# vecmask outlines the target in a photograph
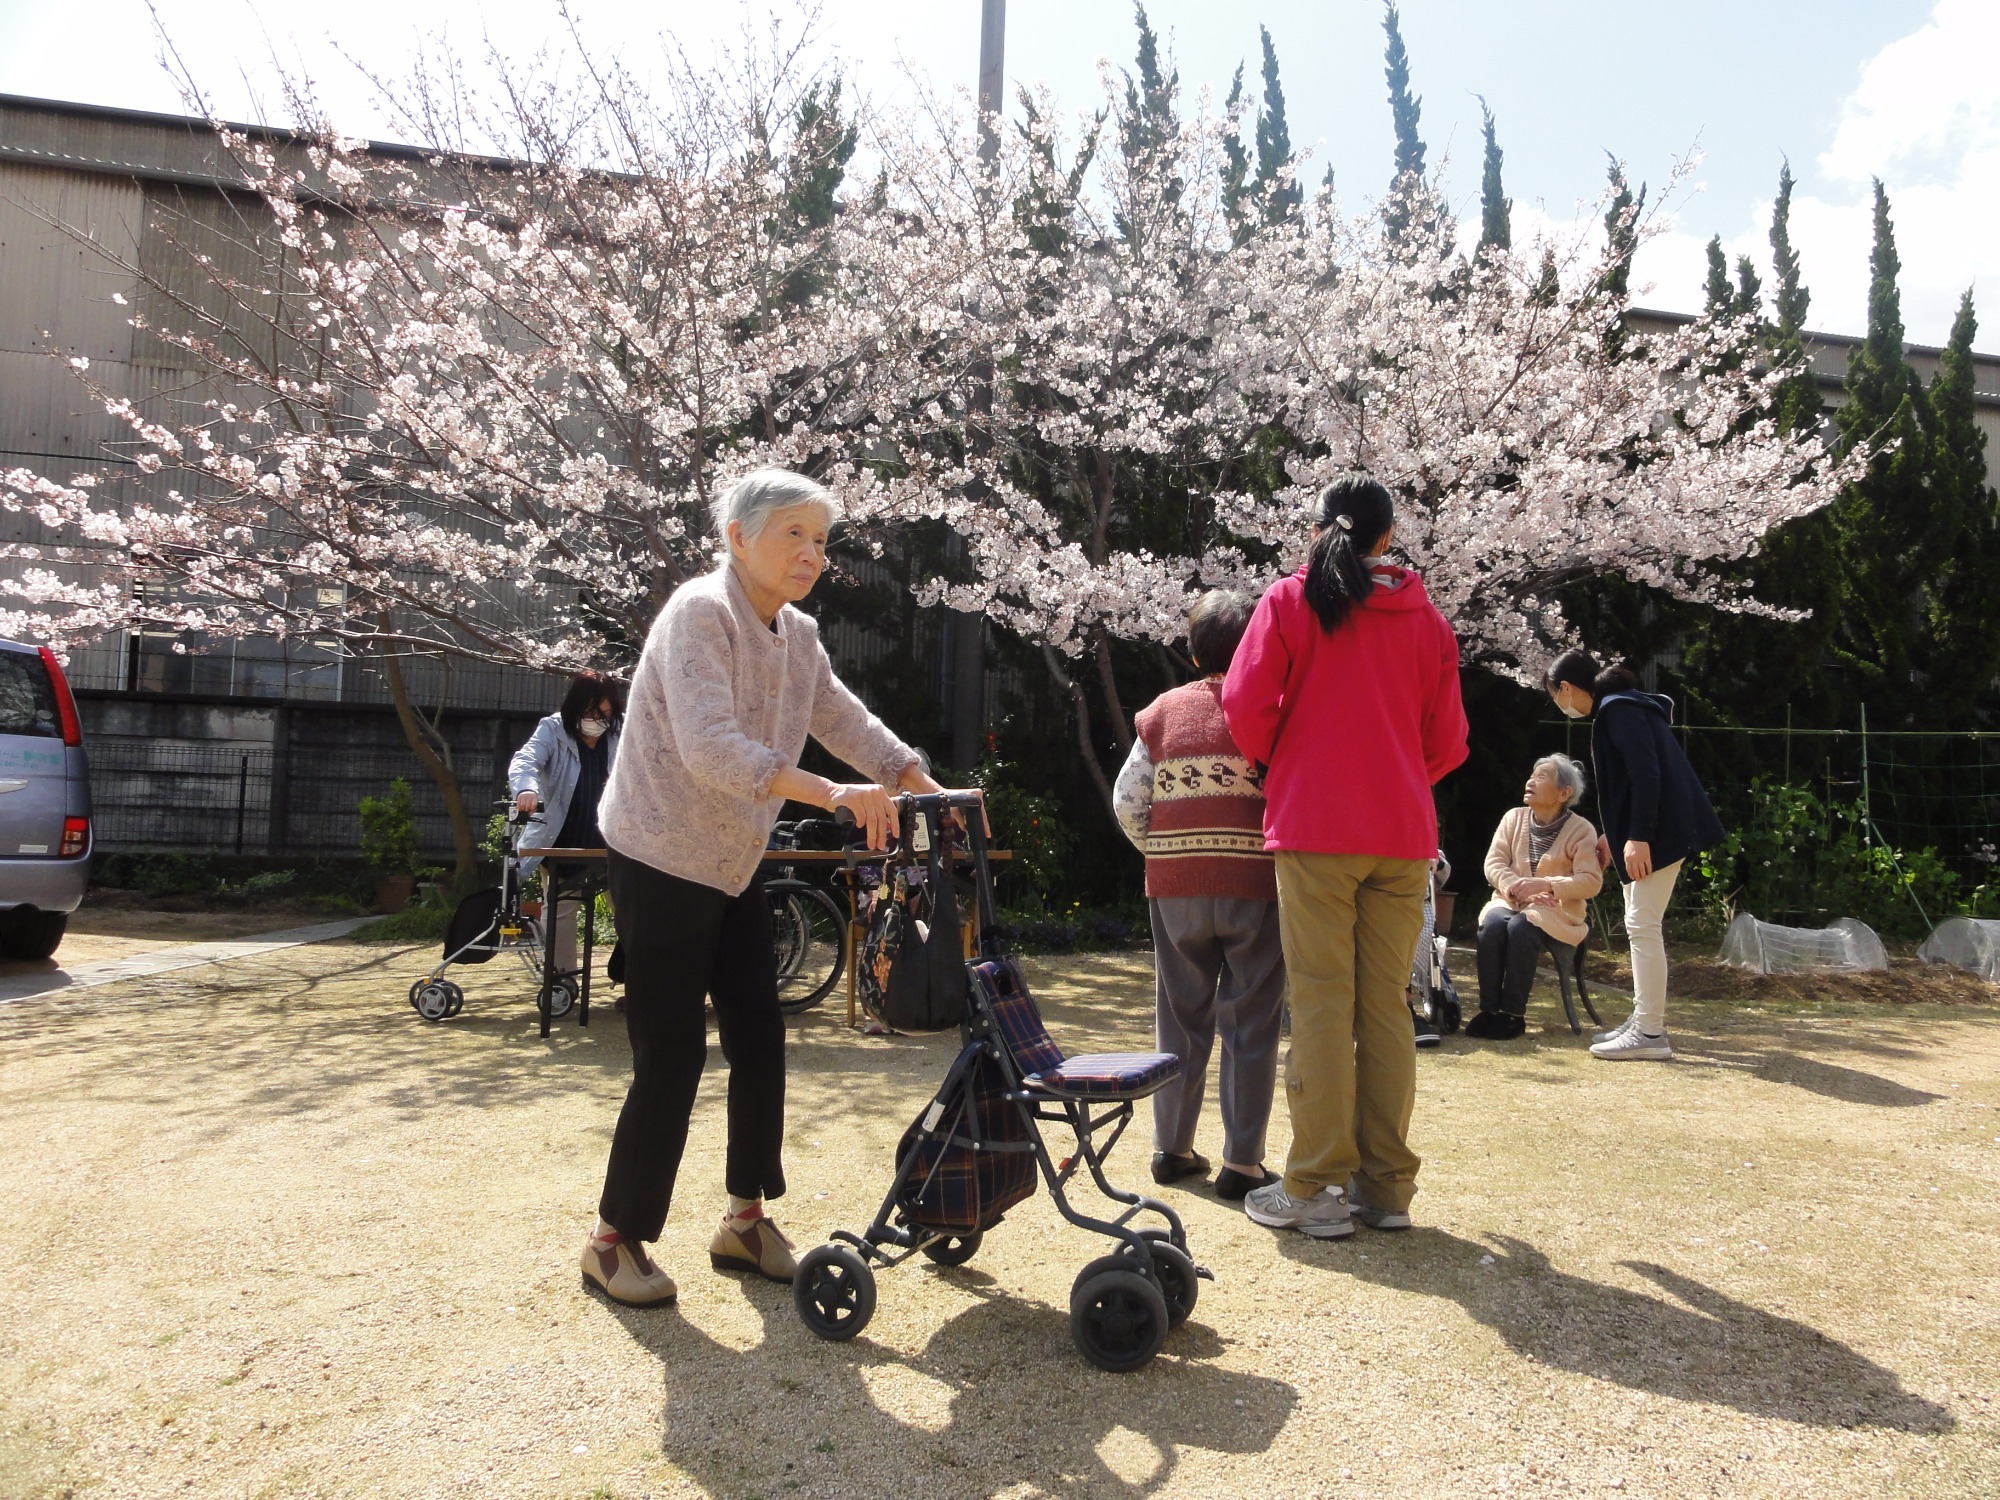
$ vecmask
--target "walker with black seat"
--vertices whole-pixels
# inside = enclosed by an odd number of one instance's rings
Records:
[[[859,1234],[842,1231],[801,1257],[794,1285],[794,1305],[809,1328],[824,1340],[850,1340],[869,1323],[876,1305],[875,1265],[887,1270],[918,1254],[946,1267],[968,1262],[1006,1211],[1034,1193],[1037,1167],[1065,1220],[1113,1240],[1113,1252],[1086,1263],[1073,1283],[1069,1313],[1073,1339],[1086,1360],[1102,1369],[1122,1373],[1145,1366],[1195,1307],[1199,1281],[1213,1277],[1191,1259],[1180,1216],[1157,1199],[1117,1188],[1105,1177],[1104,1160],[1134,1116],[1134,1106],[1178,1074],[1181,1060],[1167,1053],[1124,1053],[1066,1057],[1050,1038],[1017,965],[1003,953],[996,925],[986,837],[977,793],[899,796],[899,848],[929,854],[933,889],[945,902],[924,938],[942,927],[956,941],[956,911],[948,880],[953,841],[967,839],[974,879],[979,957],[963,964],[963,995],[955,1017],[963,1043],[941,1086],[900,1140],[892,1183],[873,1222]],[[1065,1188],[1080,1165],[1086,1167],[1102,1195],[1125,1207],[1112,1218],[1092,1217],[1070,1204]],[[1058,1163],[1039,1130],[1042,1122],[1065,1124],[1076,1134],[1076,1151]],[[1142,1215],[1156,1216],[1164,1225],[1134,1226]]]

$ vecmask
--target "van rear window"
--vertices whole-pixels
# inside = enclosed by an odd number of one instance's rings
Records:
[[[46,669],[39,656],[12,651],[0,651],[0,734],[42,736],[60,738],[61,728],[54,692]]]

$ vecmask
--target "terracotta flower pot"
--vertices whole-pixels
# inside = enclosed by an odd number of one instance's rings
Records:
[[[393,914],[401,911],[407,907],[414,893],[415,879],[414,874],[384,874],[377,877],[375,898],[378,911],[384,914]]]

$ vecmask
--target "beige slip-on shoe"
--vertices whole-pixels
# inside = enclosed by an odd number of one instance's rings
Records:
[[[615,1234],[605,1237],[590,1236],[582,1253],[581,1269],[584,1287],[597,1289],[612,1300],[633,1307],[661,1306],[676,1301],[677,1284],[648,1257],[642,1246]]]
[[[773,1281],[789,1283],[794,1279],[797,1267],[791,1243],[768,1217],[760,1216],[739,1227],[733,1227],[725,1217],[710,1245],[711,1262],[715,1269],[725,1271],[753,1271]]]

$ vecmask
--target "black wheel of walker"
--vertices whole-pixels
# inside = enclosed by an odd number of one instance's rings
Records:
[[[1123,1257],[1110,1257],[1120,1264],[1080,1279],[1071,1298],[1070,1325],[1075,1344],[1088,1363],[1112,1373],[1125,1373],[1144,1367],[1160,1351],[1169,1328],[1169,1313],[1160,1289],[1142,1273],[1131,1268]]]
[[[965,1234],[951,1235],[931,1241],[923,1246],[922,1253],[933,1262],[942,1266],[953,1267],[965,1264],[976,1254],[983,1240],[982,1232],[975,1231]]]
[[[573,1007],[577,998],[577,985],[575,980],[567,976],[562,976],[550,981],[548,991],[548,1012],[551,1018],[559,1018],[567,1014]]]
[[[447,1018],[455,1017],[462,1011],[464,1004],[464,994],[461,988],[452,981],[442,981],[444,986],[449,992]]]
[[[457,986],[449,981],[439,980],[421,983],[412,995],[412,1003],[420,1016],[428,1022],[440,1022],[455,1013],[455,1004],[462,1005],[462,993]]]
[[[1180,1327],[1192,1313],[1198,1300],[1199,1279],[1193,1259],[1183,1250],[1173,1244],[1165,1230],[1140,1230],[1148,1246],[1154,1273],[1164,1300],[1170,1329]]]
[[[868,1325],[876,1306],[875,1274],[856,1251],[842,1244],[817,1246],[800,1259],[792,1286],[795,1309],[810,1330],[824,1341],[843,1341],[853,1338]]]

